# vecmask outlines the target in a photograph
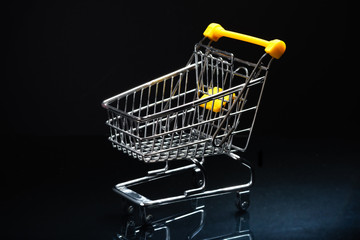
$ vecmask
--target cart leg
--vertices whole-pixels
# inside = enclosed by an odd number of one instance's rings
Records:
[[[193,180],[194,186],[201,188],[201,190],[205,188],[205,184],[206,178],[205,169],[203,166],[203,165],[205,161],[204,156],[201,161],[199,161],[196,159],[191,159],[192,162],[195,163],[196,167],[195,166],[194,171]]]
[[[245,212],[248,208],[250,205],[250,187],[252,186],[253,182],[254,175],[254,171],[251,165],[248,161],[233,153],[230,153],[229,156],[235,160],[241,161],[242,165],[243,165],[248,168],[250,173],[250,177],[248,183],[247,182],[248,187],[245,189],[240,190],[242,191],[237,191],[236,194],[236,199],[235,203],[236,207],[241,211],[239,212]]]
[[[248,191],[238,191],[236,194],[236,199],[235,204],[237,208],[238,208],[240,212],[245,212],[248,208],[250,205],[250,190],[246,190]]]
[[[187,189],[184,193],[185,196],[199,192],[203,191],[205,189],[206,183],[206,177],[205,170],[202,164],[203,162],[202,160],[201,162],[194,158],[191,158],[193,159],[189,159],[197,166],[194,169],[194,181],[196,188],[188,190]]]
[[[203,186],[204,182],[203,172],[199,168],[195,168],[193,172],[193,183],[195,187],[199,187]]]
[[[125,233],[124,235],[128,237],[131,236],[135,236],[135,222],[133,220],[129,220],[126,225]],[[125,238],[121,238],[119,239],[123,239]]]
[[[154,170],[148,171],[148,175],[154,175],[164,173],[168,170],[168,161],[165,162],[165,167],[163,168],[158,169]]]

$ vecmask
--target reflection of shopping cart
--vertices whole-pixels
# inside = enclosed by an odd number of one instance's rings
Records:
[[[130,240],[149,239],[215,239],[239,239],[243,240],[248,239],[253,239],[253,235],[250,230],[249,221],[249,213],[239,214],[234,214],[233,210],[232,199],[227,196],[225,196],[220,199],[221,204],[218,205],[219,201],[208,201],[209,197],[200,203],[197,201],[192,205],[192,209],[184,209],[180,207],[176,208],[176,213],[171,214],[145,225],[137,225],[132,216],[122,220],[121,229],[116,235],[116,239]]]
[[[231,191],[246,192],[252,183],[251,175],[248,183],[212,190],[205,190],[205,175],[203,169],[204,157],[213,155],[226,154],[236,159],[240,158],[233,152],[240,151],[245,151],[248,145],[268,71],[273,58],[280,58],[285,50],[285,43],[279,40],[268,41],[225,30],[218,24],[213,23],[208,26],[204,33],[204,38],[196,45],[193,53],[187,65],[180,69],[110,98],[103,102],[103,107],[107,109],[108,115],[107,124],[110,128],[110,135],[109,139],[115,147],[133,157],[145,162],[165,162],[165,168],[152,171],[145,177],[118,184],[115,189],[119,193],[131,201],[141,206],[150,206],[169,203],[192,197],[206,197]],[[187,169],[194,169],[198,177],[198,184],[196,188],[185,191],[182,195],[153,200],[147,198],[130,189],[131,186],[166,176]],[[223,36],[245,41],[266,47],[265,52],[256,63],[243,60],[236,57],[231,53],[216,49],[209,45]],[[189,165],[169,170],[168,162],[177,159],[186,159],[193,162]],[[243,137],[239,147],[232,144],[234,134],[241,134]],[[242,208],[246,208],[249,204],[242,201]],[[251,170],[247,163],[242,164]],[[210,41],[204,44],[207,37]]]

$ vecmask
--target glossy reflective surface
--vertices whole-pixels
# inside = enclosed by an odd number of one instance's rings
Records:
[[[208,198],[201,201],[193,202],[192,205],[193,209],[185,211],[185,207],[175,209],[178,213],[172,215],[170,214],[165,218],[157,220],[146,226],[137,226],[132,217],[123,224],[123,228],[117,235],[117,239],[142,239],[145,235],[151,239],[224,239],[253,239],[253,237],[249,227],[249,213],[239,213],[234,210],[233,198],[229,198],[229,195],[223,196],[215,198]],[[220,211],[214,211],[214,209],[218,209]]]
[[[49,137],[12,139],[4,146],[8,151],[10,164],[1,170],[5,179],[5,197],[1,200],[3,223],[6,239],[358,239],[360,231],[360,180],[358,172],[360,165],[359,146],[357,142],[337,139],[279,139],[273,138],[253,139],[252,146],[246,156],[254,166],[256,176],[254,186],[251,190],[249,210],[244,214],[240,214],[235,206],[236,197],[234,193],[203,199],[187,201],[148,210],[153,217],[152,222],[146,228],[142,228],[136,205],[131,214],[126,213],[126,203],[111,189],[116,183],[143,175],[149,167],[114,150],[104,137]],[[205,165],[209,175],[209,187],[231,183],[242,179],[246,174],[228,159],[220,157],[206,159]],[[151,195],[160,195],[177,191],[177,186],[189,180],[186,175],[153,185],[139,190]]]

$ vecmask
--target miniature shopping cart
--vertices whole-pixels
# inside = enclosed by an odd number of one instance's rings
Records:
[[[145,207],[161,205],[192,198],[198,198],[231,192],[238,192],[238,204],[240,209],[246,209],[249,205],[248,195],[249,188],[252,184],[252,169],[248,163],[242,162],[245,167],[249,169],[250,177],[248,183],[210,190],[205,189],[204,157],[225,154],[239,161],[240,157],[235,152],[244,152],[247,148],[270,65],[274,58],[279,59],[285,51],[285,43],[280,40],[268,41],[246,35],[225,30],[219,24],[211,23],[204,32],[204,38],[196,45],[188,63],[182,68],[105,100],[102,105],[107,110],[108,116],[106,123],[110,128],[110,135],[109,139],[117,149],[145,163],[151,163],[164,162],[165,167],[157,170],[149,171],[146,176],[115,185],[115,190],[129,201],[144,208],[144,215],[146,219]],[[193,169],[198,179],[195,188],[185,190],[183,194],[157,199],[150,199],[129,188],[129,187],[169,176],[188,169]],[[265,52],[256,63],[240,59],[229,52],[214,48],[210,45],[221,37],[227,37],[259,45],[265,47]],[[168,162],[181,159],[191,161],[188,165],[170,169]],[[235,135],[241,136],[237,147],[233,143]]]

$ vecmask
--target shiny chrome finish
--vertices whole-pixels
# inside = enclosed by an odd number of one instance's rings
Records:
[[[266,80],[272,59],[268,54],[263,54],[256,63],[249,62],[236,57],[231,53],[211,47],[211,41],[204,45],[204,39],[196,44],[192,55],[186,66],[134,88],[104,100],[102,106],[107,110],[108,118],[106,122],[110,130],[110,140],[114,147],[134,158],[147,163],[164,162],[166,167],[148,172],[147,176],[117,184],[114,190],[128,200],[142,207],[168,204],[190,198],[202,198],[232,192],[248,192],[253,182],[253,171],[250,165],[240,159],[234,152],[244,152],[248,146]],[[203,165],[204,157],[225,154],[241,162],[244,167],[248,168],[250,177],[248,183],[218,189],[208,190],[206,186],[206,175]],[[197,187],[186,190],[183,194],[159,199],[150,199],[130,189],[131,186],[163,178],[193,168],[199,178]],[[189,165],[169,170],[168,161],[184,159],[191,161]],[[219,111],[214,111],[214,105],[209,110],[205,106],[216,100],[221,102]],[[236,147],[233,143],[235,134],[242,135],[242,141]],[[215,94],[211,94],[214,87],[223,89]]]
[[[248,145],[261,97],[263,88],[272,59],[265,53],[256,64],[236,58],[232,54],[213,48],[208,45],[197,44],[189,64],[182,68],[103,101],[103,107],[107,109],[109,118],[106,123],[110,128],[110,135],[109,139],[115,147],[133,157],[146,162],[156,162],[180,159],[200,158],[213,155],[226,154],[230,153],[234,135],[241,133],[246,139],[240,149],[244,152]],[[222,101],[221,108],[218,113],[200,106],[217,99]],[[221,88],[222,91],[212,95],[208,91],[215,87]],[[204,98],[200,98],[205,94],[210,96]]]
[[[130,201],[142,207],[148,207],[158,205],[164,205],[185,200],[192,198],[201,198],[219,195],[224,194],[231,192],[242,191],[249,191],[249,190],[253,183],[253,178],[254,174],[253,170],[249,164],[241,159],[238,155],[232,153],[228,155],[235,160],[240,161],[243,166],[249,170],[249,178],[248,182],[243,184],[230,186],[211,190],[205,190],[205,172],[203,167],[201,163],[195,159],[190,160],[195,164],[190,164],[185,166],[169,170],[164,171],[157,174],[148,174],[147,176],[121,183],[117,184],[113,190]],[[201,172],[204,179],[202,184],[200,187],[187,190],[181,195],[173,196],[165,198],[152,200],[147,198],[136,192],[130,189],[130,187],[169,176],[190,169],[199,169]]]

